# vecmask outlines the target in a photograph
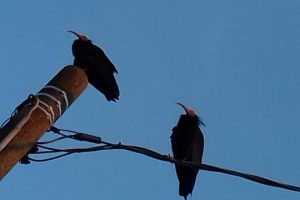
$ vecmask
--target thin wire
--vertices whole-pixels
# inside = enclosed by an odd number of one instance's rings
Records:
[[[77,131],[66,129],[62,129],[54,127],[54,128],[59,130],[60,131],[72,133],[78,134],[76,133],[82,133]]]
[[[12,117],[11,116],[9,117],[5,120],[3,122],[0,127],[2,129],[7,123],[8,122],[9,122]]]
[[[39,142],[36,144],[48,144],[56,142],[61,140],[70,138],[70,136],[64,135],[66,136],[62,136],[51,140]]]
[[[44,159],[34,159],[30,157],[28,159],[29,161],[40,162],[44,162],[49,161],[60,158],[67,156],[73,153],[66,153],[56,156]]]
[[[49,147],[40,144],[36,145],[40,148],[45,149],[44,153],[65,153],[60,155],[44,159],[38,159],[28,158],[32,161],[41,162],[53,160],[59,158],[76,153],[81,153],[98,151],[109,150],[117,150],[119,149],[133,152],[144,155],[150,157],[154,159],[186,166],[212,172],[217,172],[239,177],[265,185],[276,187],[289,190],[294,191],[300,192],[300,187],[288,184],[278,182],[262,177],[255,175],[240,172],[228,169],[218,167],[202,163],[198,163],[179,160],[173,158],[169,155],[163,155],[159,153],[152,150],[137,146],[131,145],[124,145],[120,143],[115,144],[103,141],[101,141],[102,145],[92,147],[84,148],[77,148],[61,149]],[[64,129],[57,129],[63,131],[75,133],[79,133],[80,132]],[[68,135],[67,139],[68,138],[74,139],[72,135]],[[36,152],[33,154],[41,154],[41,152]]]

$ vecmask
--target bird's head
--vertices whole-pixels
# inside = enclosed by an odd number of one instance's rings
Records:
[[[72,31],[66,31],[72,33],[77,36],[80,41],[90,41],[90,39],[86,36],[78,32]]]
[[[187,116],[189,117],[197,120],[198,124],[205,126],[205,125],[201,119],[202,118],[199,118],[195,112],[187,106],[181,103],[177,102],[177,104],[181,106],[185,111]]]
[[[185,105],[181,103],[177,102],[176,104],[180,105],[186,112],[186,114],[190,116],[191,117],[195,117],[196,115],[194,111]]]

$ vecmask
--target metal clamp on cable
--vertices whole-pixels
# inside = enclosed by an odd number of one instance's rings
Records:
[[[88,134],[82,133],[79,133],[75,134],[72,138],[76,140],[89,142],[97,144],[101,144],[102,142],[101,137],[96,136]]]

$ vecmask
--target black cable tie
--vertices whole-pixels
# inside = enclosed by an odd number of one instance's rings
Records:
[[[37,145],[36,143],[29,151],[26,155],[22,157],[19,161],[20,164],[26,164],[26,165],[31,163],[29,156],[29,154],[38,152],[39,150],[38,146]]]
[[[47,131],[50,132],[51,131],[55,133],[60,133],[60,129],[56,128],[55,126],[51,126],[49,130]]]
[[[17,112],[23,108],[24,106],[30,104],[31,105],[35,104],[31,101],[34,100],[34,95],[32,94],[30,94],[27,99],[22,102],[22,103],[17,106],[12,114],[16,113]]]
[[[30,150],[28,153],[29,154],[35,153],[39,151],[38,145],[36,143]]]
[[[75,134],[72,138],[80,141],[84,141],[93,143],[97,144],[101,144],[102,142],[102,141],[101,137],[96,136],[88,134],[82,133],[79,133]]]
[[[26,164],[27,165],[31,163],[30,159],[28,155],[29,154],[26,155],[19,160],[19,163],[22,164]]]

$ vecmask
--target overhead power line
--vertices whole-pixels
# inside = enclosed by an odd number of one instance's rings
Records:
[[[239,177],[255,182],[266,185],[274,187],[282,188],[288,190],[300,192],[300,187],[293,185],[282,183],[256,175],[236,171],[207,164],[201,163],[189,162],[175,159],[169,155],[164,155],[152,150],[143,147],[132,145],[127,145],[120,143],[112,143],[104,141],[99,137],[92,135],[84,133],[71,130],[61,129],[55,127],[51,127],[50,131],[60,135],[57,139],[51,140],[44,142],[38,142],[37,146],[40,150],[35,149],[31,154],[55,154],[59,153],[59,155],[43,159],[39,159],[33,158],[27,156],[24,158],[29,160],[27,161],[43,162],[52,160],[66,156],[76,153],[80,153],[93,152],[107,150],[124,150],[144,155],[160,161],[168,162],[186,166],[212,172],[217,172]],[[58,141],[64,139],[72,139],[81,141],[85,141],[95,143],[101,145],[91,147],[83,148],[69,148],[63,149],[50,147],[44,145]],[[74,133],[71,135],[66,135],[61,132],[65,132]]]

